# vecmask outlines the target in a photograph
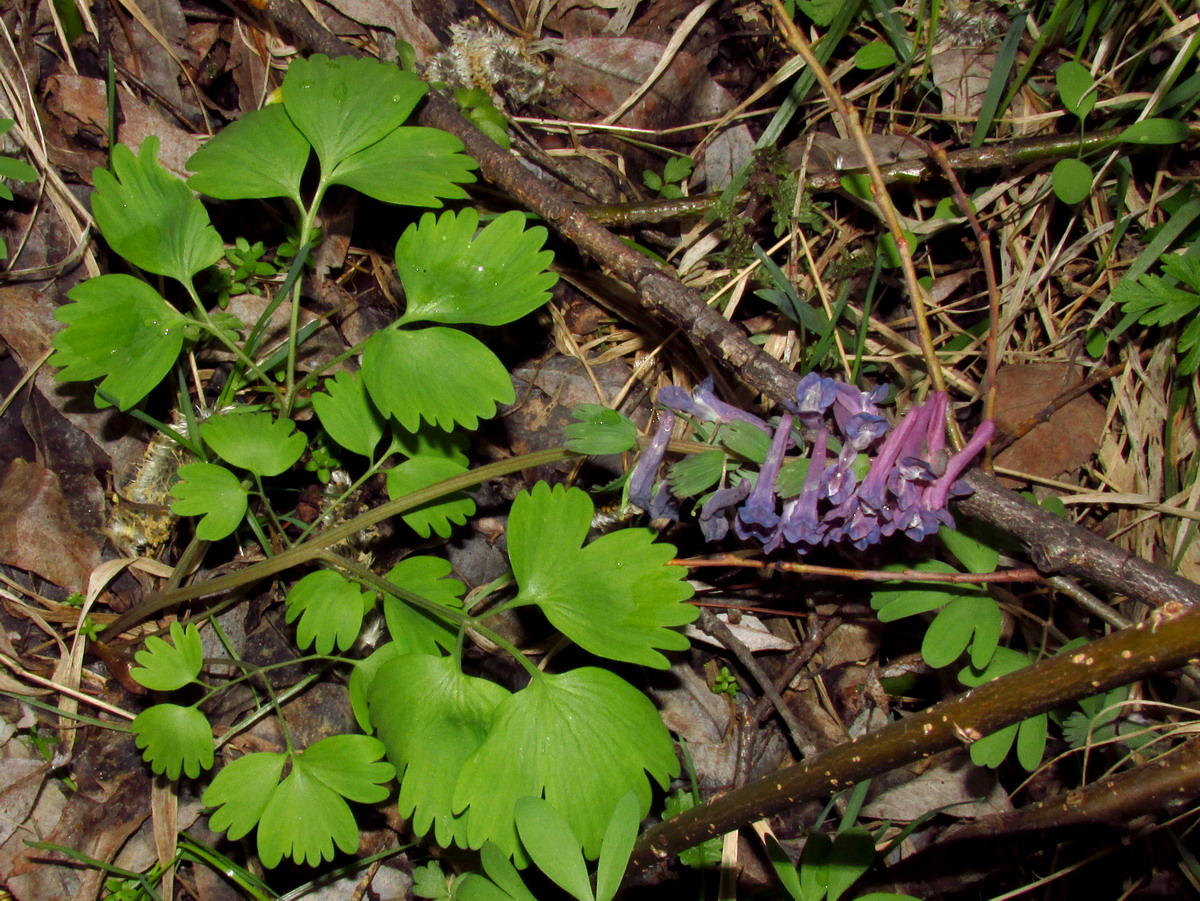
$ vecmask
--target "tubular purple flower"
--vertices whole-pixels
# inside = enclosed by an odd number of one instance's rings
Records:
[[[916,443],[922,439],[918,430],[924,425],[928,412],[923,405],[909,410],[884,441],[858,491],[858,498],[876,514],[885,509],[887,484],[904,450],[911,450],[915,443],[912,439],[917,435]]]
[[[926,498],[927,506],[935,510],[940,510],[944,508],[955,483],[967,466],[984,448],[995,432],[995,424],[993,420],[986,420],[981,423],[963,449],[951,456],[945,470],[928,490]]]
[[[822,491],[830,503],[837,505],[846,501],[854,492],[857,482],[852,466],[857,456],[857,452],[851,443],[845,443],[834,465],[826,468],[822,478]]]
[[[638,459],[630,475],[628,486],[628,494],[629,502],[650,513],[654,498],[653,487],[657,474],[665,455],[675,423],[676,416],[670,409],[659,411],[656,429],[649,443]]]
[[[795,412],[800,420],[807,428],[815,429],[820,426],[826,412],[833,404],[837,396],[837,382],[833,379],[823,377],[811,371],[799,380],[796,388],[797,404]]]
[[[769,434],[770,430],[766,422],[760,418],[723,401],[717,397],[713,389],[714,383],[710,375],[704,379],[689,395],[683,388],[675,385],[666,386],[660,389],[657,398],[660,405],[702,421],[722,424],[737,421],[746,422]]]
[[[766,458],[760,469],[758,478],[746,501],[738,511],[735,528],[740,538],[755,537],[765,542],[770,538],[779,518],[776,508],[775,485],[784,456],[791,442],[792,414],[784,413],[777,428]]]
[[[876,403],[876,397],[886,396],[886,386],[880,386],[869,393],[862,391],[844,383],[835,382],[836,394],[833,406],[834,417],[845,440],[855,445],[856,450],[862,451],[887,431],[887,420],[881,415]]]
[[[706,540],[712,542],[721,540],[728,534],[729,524],[724,512],[745,500],[751,489],[751,480],[742,477],[736,486],[717,490],[706,501],[698,517],[700,528]]]
[[[822,476],[826,465],[828,430],[822,427],[815,438],[802,493],[785,504],[779,527],[783,537],[790,544],[816,546],[821,542],[824,532],[818,512]]]

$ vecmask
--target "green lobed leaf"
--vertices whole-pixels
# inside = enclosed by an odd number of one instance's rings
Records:
[[[565,817],[554,807],[540,797],[527,796],[517,799],[514,810],[515,820],[522,843],[533,862],[551,881],[580,901],[592,901],[593,895],[586,865],[579,843]]]
[[[757,463],[763,463],[769,451],[772,437],[754,425],[738,420],[720,426],[718,437],[721,444],[735,454]]]
[[[1058,199],[1067,204],[1076,204],[1087,198],[1091,193],[1094,177],[1089,165],[1077,159],[1067,158],[1058,161],[1053,168],[1051,178],[1053,190]]]
[[[707,840],[680,853],[679,860],[683,865],[692,868],[711,868],[719,865],[722,857],[722,840],[718,837]],[[690,792],[678,788],[666,796],[662,817],[664,821],[696,806],[696,800]]]
[[[395,776],[395,768],[383,760],[386,750],[381,741],[365,735],[339,734],[320,739],[308,747],[299,755],[296,764],[337,794],[352,801],[369,804],[381,802],[391,793],[387,785]]]
[[[293,759],[293,769],[272,792],[259,822],[257,834],[257,851],[265,867],[275,868],[286,855],[296,863],[316,866],[335,857],[335,846],[344,853],[351,854],[357,851],[360,838],[359,828],[345,800],[315,777],[302,763],[302,755]]]
[[[328,569],[307,574],[293,586],[286,595],[286,622],[291,623],[299,619],[296,642],[302,651],[315,644],[316,653],[325,655],[330,654],[335,646],[341,651],[347,650],[353,645],[361,630],[364,613],[374,604],[374,593],[363,589],[340,574]]]
[[[396,642],[390,641],[379,647],[366,658],[358,661],[354,664],[349,681],[348,691],[353,713],[361,731],[369,734],[374,732],[368,705],[368,693],[370,685],[383,665],[399,657],[403,650]]]
[[[886,67],[895,64],[897,60],[895,51],[890,44],[880,41],[875,41],[861,47],[855,54],[855,66],[862,70],[872,70]]]
[[[448,538],[455,526],[462,526],[475,511],[475,502],[464,493],[459,491],[417,507],[401,515],[402,520],[423,538],[428,538],[432,532],[443,538]],[[455,461],[439,457],[424,456],[410,458],[387,471],[386,480],[389,497],[394,500],[436,483],[464,473],[468,470]]]
[[[312,395],[313,406],[321,425],[333,440],[349,451],[372,459],[377,445],[384,432],[385,422],[383,417],[371,402],[360,377],[348,372],[341,372],[323,383],[323,391]]]
[[[211,769],[214,761],[214,746],[211,726],[202,712],[195,708],[163,703],[152,706],[141,712],[130,725],[136,737],[136,745],[144,750],[144,757],[155,773],[173,780],[180,778],[181,772],[189,778],[197,778],[202,770]]]
[[[394,65],[366,58],[342,57],[334,59],[318,54],[306,59],[296,59],[290,65],[283,83],[284,105],[291,120],[316,151],[324,175],[329,178],[342,163],[354,154],[371,146],[402,125],[429,88],[413,74],[403,71]]]
[[[983,595],[983,591],[980,586],[959,584],[930,582],[899,582],[883,583],[886,587],[871,592],[871,607],[877,611],[880,622],[891,622],[902,618],[927,612],[940,608],[959,597]],[[942,573],[958,573],[955,568],[941,561],[931,560],[908,567],[897,565],[887,567],[891,569],[910,568],[919,572]]]
[[[106,241],[113,250],[140,269],[188,283],[196,273],[222,259],[224,247],[203,206],[184,182],[163,168],[157,161],[159,138],[151,136],[143,141],[138,156],[122,144],[115,147],[112,154],[112,172],[98,167],[93,174],[95,189],[91,202],[93,214]]]
[[[183,516],[203,516],[194,531],[198,540],[217,541],[233,533],[244,517],[248,506],[248,495],[237,476],[227,469],[215,464],[198,462],[180,466],[178,472],[181,479],[171,489],[171,495],[177,499],[170,505],[173,513]]]
[[[637,428],[631,420],[616,410],[593,404],[580,404],[572,410],[572,417],[580,421],[566,426],[564,433],[566,446],[576,453],[590,455],[601,455],[621,453],[635,448],[637,444]]]
[[[433,829],[435,841],[442,847],[467,846],[467,814],[455,813],[452,802],[463,765],[486,740],[497,708],[510,695],[506,689],[486,680],[464,675],[452,658],[421,655],[402,655],[380,666],[367,692],[370,717],[401,782],[398,803],[400,815],[412,819],[412,828],[419,837]]]
[[[102,378],[99,388],[115,398],[120,409],[126,410],[136,404],[164,379],[178,357],[183,343],[186,320],[146,283],[125,274],[110,274],[89,279],[69,291],[67,296],[74,302],[57,308],[54,317],[68,327],[55,335],[52,342],[56,352],[47,362],[63,369],[57,374],[60,381],[83,381]]]
[[[512,504],[508,535],[510,559],[519,589],[515,603],[536,603],[555,627],[586,650],[603,657],[665,669],[670,662],[655,649],[682,650],[689,646],[686,636],[671,629],[694,621],[699,609],[683,603],[694,593],[683,568],[665,565],[675,556],[674,546],[654,541],[654,534],[646,529],[623,529],[603,536],[581,548],[595,511],[591,500],[582,490],[538,483],[531,492],[522,492]]]
[[[1048,714],[1043,713],[1026,719],[1019,724],[1015,745],[1018,763],[1027,771],[1034,772],[1041,764],[1048,738]]]
[[[146,647],[135,654],[136,666],[130,669],[130,676],[141,685],[154,691],[170,691],[177,690],[195,681],[203,665],[203,647],[198,628],[192,623],[184,624],[177,621],[170,625],[171,644],[159,636],[152,636],[146,639]]]
[[[294,422],[289,419],[275,419],[267,412],[237,410],[214,415],[200,425],[200,431],[205,442],[225,461],[262,477],[279,475],[295,464],[304,451],[306,444],[304,435],[296,431]]]
[[[202,794],[202,804],[216,808],[210,818],[210,828],[219,832],[224,830],[231,841],[245,836],[258,824],[278,784],[288,755],[280,753],[257,752],[235,759],[222,768]]]
[[[186,166],[193,174],[188,181],[189,188],[209,196],[224,200],[287,197],[302,205],[301,181],[311,150],[310,144],[292,122],[282,104],[274,104],[247,113],[221,130],[188,159]]]
[[[456,643],[458,629],[451,623],[393,596],[385,595],[383,599],[384,612],[389,634],[399,653],[439,655],[442,649],[451,650]],[[415,556],[404,559],[394,566],[386,576],[387,580],[420,596],[453,609],[461,609],[466,586],[457,579],[448,577],[452,569],[448,560],[430,556]]]
[[[871,833],[864,828],[857,827],[839,831],[833,840],[833,844],[827,865],[826,878],[827,901],[836,901],[870,868],[875,858],[875,846]]]
[[[422,420],[448,431],[459,425],[474,430],[480,418],[495,416],[497,403],[511,403],[516,399],[511,378],[501,361],[477,339],[455,329],[432,327],[411,331],[388,329],[377,331],[368,341],[363,353],[362,376],[371,398],[382,413],[395,417],[406,430],[416,432]]]
[[[617,802],[629,791],[637,797],[639,818],[648,812],[651,795],[647,774],[663,787],[680,771],[672,741],[654,705],[631,685],[607,670],[587,666],[562,674],[540,674],[522,690],[507,697],[495,710],[494,720],[482,744],[464,766],[454,794],[454,810],[467,813],[468,847],[476,848],[491,839],[509,856],[521,853],[513,817],[516,801],[523,796],[543,797],[564,815],[588,858],[595,859]]]
[[[921,653],[927,664],[935,668],[946,666],[955,661],[970,644],[972,666],[981,669],[987,665],[998,644],[1003,620],[999,607],[992,598],[981,596],[957,597],[940,611],[928,628],[922,643]]]
[[[478,166],[472,158],[462,153],[463,145],[456,137],[437,129],[420,127],[400,127],[370,146],[346,158],[334,168],[330,182],[347,186],[377,200],[394,204],[438,208],[442,206],[441,198],[466,199],[469,195],[457,185],[476,181],[471,171]]]
[[[415,432],[406,431],[393,422],[392,432],[393,450],[408,457],[437,457],[453,461],[466,468],[469,461],[467,454],[470,444],[469,438],[461,432],[450,432],[425,424]]]
[[[938,530],[939,538],[950,551],[970,573],[994,573],[999,563],[1000,552],[994,547],[964,532],[942,526]]]
[[[1034,722],[1030,730],[1045,729],[1045,717],[1034,717],[1019,724],[1015,723],[1003,728],[972,743],[970,748],[971,760],[978,766],[997,767],[1003,762],[1018,735],[1018,729],[1026,722]],[[1031,665],[1032,660],[1026,653],[999,646],[995,651],[988,665],[981,669],[970,667],[962,669],[958,675],[959,681],[972,688]],[[1027,750],[1032,746],[1036,732],[1032,731],[1025,739]]]
[[[395,255],[398,274],[405,290],[407,308],[399,323],[430,321],[450,324],[469,323],[496,326],[516,320],[547,302],[558,276],[546,270],[554,255],[542,249],[547,233],[543,227],[524,229],[525,217],[518,211],[505,212],[479,231],[478,214],[471,208],[458,213],[425,214],[418,225],[408,227],[397,242]]]

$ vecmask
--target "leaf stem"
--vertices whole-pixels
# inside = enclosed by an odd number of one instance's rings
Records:
[[[146,620],[162,610],[186,601],[223,594],[237,588],[251,584],[291,568],[317,559],[321,551],[376,523],[427,503],[445,495],[515,472],[572,458],[577,454],[565,447],[554,447],[482,466],[381,505],[339,525],[319,533],[308,540],[244,570],[155,595],[118,617],[103,633],[102,640],[109,641],[131,627]]]

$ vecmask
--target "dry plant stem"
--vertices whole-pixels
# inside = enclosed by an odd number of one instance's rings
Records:
[[[1046,578],[1033,568],[1012,569],[989,573],[941,573],[912,570],[864,570],[748,558],[732,554],[724,554],[700,559],[694,558],[672,561],[673,564],[686,566],[690,568],[718,567],[725,568],[754,568],[764,570],[767,574],[778,571],[802,575],[840,578],[857,581],[912,581],[963,584],[986,583],[1039,582]]]
[[[947,163],[953,172],[979,171],[1051,160],[1070,155],[1094,152],[1112,146],[1123,129],[1108,129],[1083,136],[1055,136],[1018,139],[1009,143],[978,148],[965,148],[947,153]],[[720,198],[721,194],[706,194],[672,200],[655,200],[617,204],[588,206],[583,209],[590,217],[605,225],[622,227],[657,223],[706,214]],[[899,182],[914,183],[930,179],[944,170],[932,161],[919,159],[898,162],[880,167],[880,171],[887,184]],[[836,170],[806,175],[802,188],[809,193],[823,193],[841,189],[841,179],[854,170]]]
[[[909,246],[896,211],[887,190],[887,185],[856,112],[844,99],[813,52],[809,43],[779,0],[767,0],[789,46],[803,58],[848,130],[863,156],[870,177],[872,194],[896,245],[927,369],[935,390],[945,391],[946,387],[925,310],[925,292],[919,283]],[[949,424],[957,439],[961,440],[955,422],[950,418]]]
[[[554,463],[577,455],[563,447],[557,447],[524,455],[484,466],[381,505],[339,525],[316,534],[303,543],[238,572],[183,587],[161,592],[121,615],[101,634],[101,641],[111,641],[122,632],[149,618],[161,610],[187,601],[216,596],[251,584],[289,569],[320,558],[324,550],[377,523],[451,492],[461,490],[519,470]]]
[[[1150,762],[1083,787],[1010,812],[980,819],[949,831],[932,847],[937,852],[946,850],[945,846],[964,840],[1035,832],[1064,827],[1099,825],[1125,830],[1139,817],[1164,809],[1177,814],[1185,804],[1200,796],[1200,738],[1193,737],[1172,751]]]
[[[975,493],[958,502],[959,509],[993,523],[1021,538],[1041,572],[1069,575],[1101,585],[1112,592],[1159,607],[1172,602],[1188,605],[1200,604],[1200,585],[1173,574],[1083,529],[1045,511],[977,471],[966,474],[965,479]]]
[[[837,628],[843,624],[843,619],[835,615],[822,620],[819,629],[798,648],[790,653],[786,665],[775,682],[776,691],[781,692],[789,687],[799,672],[804,668]],[[771,710],[770,698],[764,697],[756,701],[749,717],[749,721],[760,724],[765,721]]]
[[[795,749],[804,757],[810,756],[817,750],[804,740],[803,730],[773,681],[763,670],[748,648],[732,631],[729,627],[710,611],[702,608],[698,623],[699,628],[716,640],[734,655],[742,666],[758,684],[763,693],[763,697],[774,709],[784,722]]]
[[[628,873],[639,873],[707,839],[781,813],[802,801],[825,797],[861,781],[977,739],[1013,723],[1088,696],[1181,666],[1200,655],[1200,610],[1174,607],[1185,612],[1143,623],[1090,644],[1075,652],[1054,657],[996,680],[716,798],[649,829],[636,844]]]
[[[989,236],[972,209],[972,205],[954,171],[944,148],[935,144],[927,144],[929,153],[951,185],[956,203],[975,235],[983,265],[988,293],[989,315],[988,333],[986,338],[987,356],[984,383],[984,419],[992,419],[994,415],[996,386],[996,375],[999,363],[998,333],[1001,316],[999,288]],[[995,452],[989,447],[989,454]]]

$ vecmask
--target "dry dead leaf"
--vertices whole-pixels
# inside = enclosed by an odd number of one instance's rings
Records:
[[[997,456],[997,465],[1048,478],[1053,478],[1084,465],[1098,450],[1106,419],[1104,408],[1086,394],[1073,400]],[[1040,411],[1053,399],[1083,381],[1080,371],[1069,364],[1057,362],[1002,366],[997,373],[995,418],[1000,430],[1011,430],[1030,416]]]
[[[568,40],[555,48],[555,77],[600,118],[612,113],[642,84],[662,58],[664,47],[656,42],[625,37],[599,37]],[[620,125],[651,129],[665,129],[718,118],[734,106],[733,97],[712,79],[702,60],[682,50],[649,90],[621,118]],[[749,158],[754,143],[746,126],[736,126],[724,131],[708,144],[703,157],[697,161],[697,172],[714,190],[724,187],[737,169]]]
[[[85,590],[89,574],[100,562],[100,549],[73,520],[61,491],[58,476],[38,464],[17,459],[8,463],[0,477],[0,561],[37,574],[57,585],[72,591]]]

